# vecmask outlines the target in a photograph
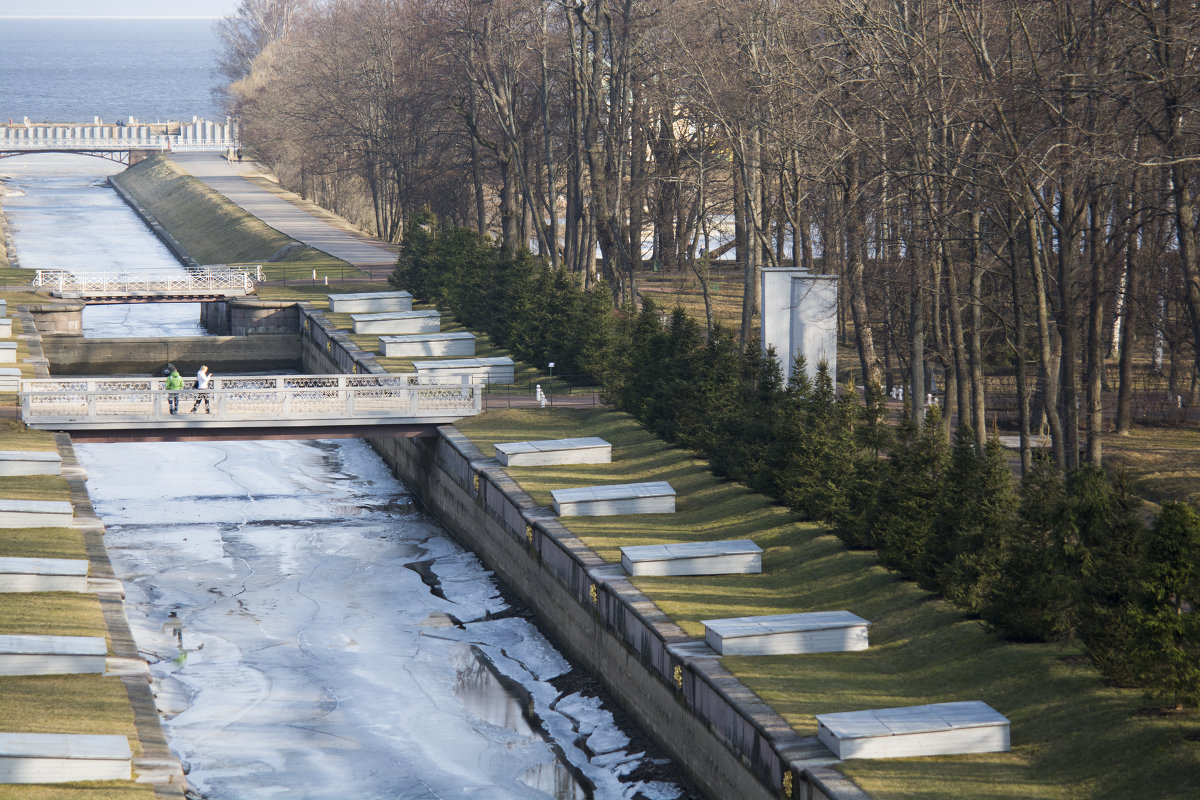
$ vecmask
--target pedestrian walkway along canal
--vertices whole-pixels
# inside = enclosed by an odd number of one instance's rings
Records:
[[[106,547],[126,590],[126,609],[139,648],[150,662],[154,689],[173,752],[183,761],[193,795],[211,800],[303,799],[507,798],[684,798],[673,765],[644,755],[597,699],[575,689],[587,684],[533,626],[506,603],[490,572],[412,504],[412,497],[367,444],[359,440],[75,445],[96,510],[106,525]],[[121,266],[127,258],[149,263],[159,244],[102,182],[111,165],[92,158],[41,156],[4,163],[5,206],[23,267]],[[199,312],[175,303],[87,309],[84,321],[88,336],[193,335]],[[89,325],[89,316],[98,311],[109,316]]]

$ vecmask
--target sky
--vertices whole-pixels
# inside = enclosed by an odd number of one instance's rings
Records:
[[[26,16],[49,17],[217,17],[232,14],[239,4],[239,0],[187,0],[181,3],[164,0],[0,0],[0,17]]]

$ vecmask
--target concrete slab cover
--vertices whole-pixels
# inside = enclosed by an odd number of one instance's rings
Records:
[[[55,451],[0,451],[0,476],[53,475],[61,474],[61,456]]]
[[[1007,751],[1010,747],[1009,720],[982,701],[956,702],[815,715],[819,725],[818,738],[840,758],[871,758],[904,757],[966,753]]]
[[[126,736],[118,735],[8,733],[0,732],[0,757],[88,759],[102,759],[125,760],[133,758]]]
[[[104,637],[55,636],[47,635],[0,635],[0,654],[47,655],[81,655],[106,656],[107,646]]]
[[[50,501],[7,499],[0,498],[0,513],[30,513],[53,514],[65,514],[70,515],[74,512],[71,503],[64,501]]]
[[[64,575],[86,577],[88,569],[88,561],[84,559],[62,559],[11,557],[2,557],[0,561],[0,574]]]
[[[395,312],[411,311],[413,299],[411,293],[404,291],[391,292],[332,294],[328,295],[329,307],[332,313]]]

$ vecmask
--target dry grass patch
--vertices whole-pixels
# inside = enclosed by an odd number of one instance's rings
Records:
[[[141,751],[140,741],[136,737],[133,713],[124,685],[120,680],[109,676],[88,674],[83,675],[11,676],[0,677],[0,717],[6,732],[87,734],[128,735],[135,758]]]
[[[70,490],[65,478],[57,475],[34,475],[32,476],[0,476],[0,498],[14,500],[70,501],[71,497]]]
[[[567,526],[606,560],[616,562],[622,545],[735,538],[752,538],[765,550],[763,575],[636,579],[634,583],[694,637],[702,636],[702,619],[845,608],[871,621],[871,648],[864,652],[797,656],[725,657],[721,662],[803,734],[815,734],[817,713],[962,700],[984,700],[1012,720],[1013,752],[937,758],[845,762],[840,766],[877,800],[991,798],[1070,800],[1103,796],[1194,798],[1200,781],[1200,714],[1149,714],[1140,693],[1107,687],[1074,645],[1020,645],[1001,641],[942,601],[885,571],[870,552],[849,552],[820,526],[802,523],[761,496],[711,475],[706,463],[654,439],[625,414],[600,410],[495,410],[457,425],[488,456],[497,442],[599,435],[613,444],[613,464],[516,468],[507,470],[538,502],[549,506],[552,488],[667,479],[678,492],[677,514],[563,519]]]
[[[53,432],[30,429],[18,420],[3,418],[0,421],[0,450],[25,451],[56,451],[56,444]]]
[[[87,559],[86,549],[81,531],[73,528],[13,528],[0,531],[0,557],[52,558]]]
[[[80,636],[106,637],[107,630],[99,601],[95,595],[60,592],[40,593],[0,593],[0,634],[7,635],[27,634],[32,635]]]
[[[1137,428],[1128,436],[1107,435],[1103,442],[1104,454],[1107,464],[1123,472],[1128,478],[1135,493],[1154,502],[1183,501],[1200,506],[1200,430],[1169,428]]]
[[[152,785],[127,782],[108,781],[104,782],[79,782],[67,784],[7,785],[0,785],[0,800],[153,800],[155,794]]]

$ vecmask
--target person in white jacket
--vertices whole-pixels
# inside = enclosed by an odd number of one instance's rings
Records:
[[[197,393],[195,402],[190,412],[195,414],[201,402],[203,401],[206,414],[211,414],[209,388],[211,376],[206,365],[202,365],[197,372],[196,381],[196,385]]]

